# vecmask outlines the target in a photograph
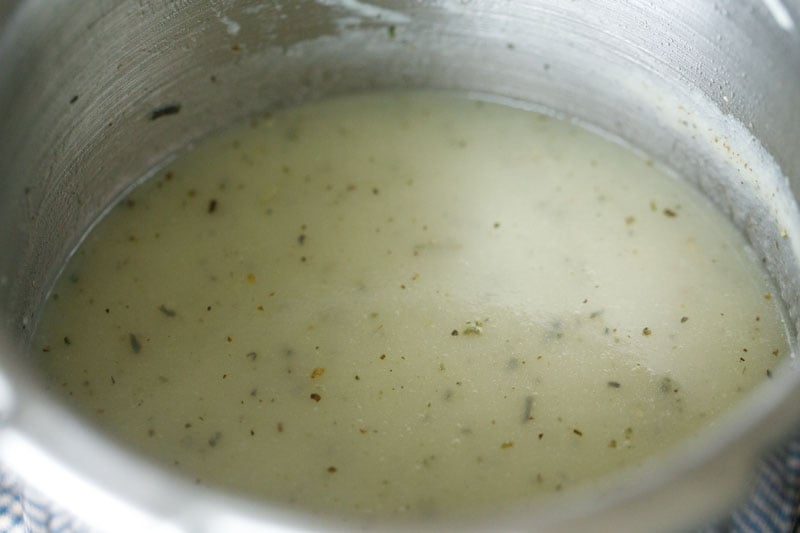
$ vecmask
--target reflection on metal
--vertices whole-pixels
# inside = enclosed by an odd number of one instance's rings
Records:
[[[793,20],[789,12],[783,4],[781,0],[762,0],[764,4],[770,12],[778,25],[786,31],[794,31],[795,25]]]

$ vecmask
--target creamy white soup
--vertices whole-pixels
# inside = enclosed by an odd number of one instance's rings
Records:
[[[52,291],[34,345],[53,390],[65,395],[101,428],[203,485],[227,487],[257,498],[344,517],[441,516],[503,506],[578,486],[625,468],[635,468],[706,427],[772,373],[771,369],[789,349],[781,310],[771,283],[741,236],[705,198],[649,160],[567,121],[528,111],[451,95],[409,93],[353,96],[276,112],[200,144],[126,196],[84,240]]]

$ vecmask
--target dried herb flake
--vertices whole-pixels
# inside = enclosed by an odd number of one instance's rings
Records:
[[[140,342],[137,338],[133,333],[129,333],[129,340],[132,351],[137,354],[141,352],[142,347]]]
[[[170,104],[163,105],[153,110],[150,114],[150,120],[152,121],[160,118],[166,116],[173,115],[179,113],[181,109],[181,105],[177,103],[172,103]]]
[[[221,432],[217,431],[210,436],[208,440],[208,445],[211,447],[216,447],[219,443],[222,436]]]

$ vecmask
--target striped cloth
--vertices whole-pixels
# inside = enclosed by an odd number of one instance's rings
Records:
[[[81,533],[89,531],[67,512],[58,508],[37,492],[26,486],[8,469],[0,467],[0,532],[7,533]]]
[[[764,532],[777,533],[800,532],[800,436],[775,450],[761,461],[757,481],[749,498],[722,523],[701,530],[707,533],[745,533]],[[0,466],[0,533],[88,533],[88,529],[68,513],[49,502],[42,495],[26,486],[9,470]]]
[[[745,532],[796,532],[800,530],[800,436],[796,436],[764,458],[761,462],[756,483],[750,496],[744,504],[733,512],[728,523],[721,526],[719,531]]]

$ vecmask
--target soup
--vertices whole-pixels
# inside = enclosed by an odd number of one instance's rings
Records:
[[[565,120],[522,109],[450,95],[426,93],[395,93],[346,97],[279,111],[205,141],[159,171],[120,202],[80,245],[53,290],[33,344],[53,390],[68,396],[93,422],[125,442],[204,485],[227,487],[251,496],[340,517],[426,517],[493,509],[579,486],[640,465],[692,437],[764,380],[789,348],[782,312],[770,281],[741,235],[704,197],[646,157]]]

